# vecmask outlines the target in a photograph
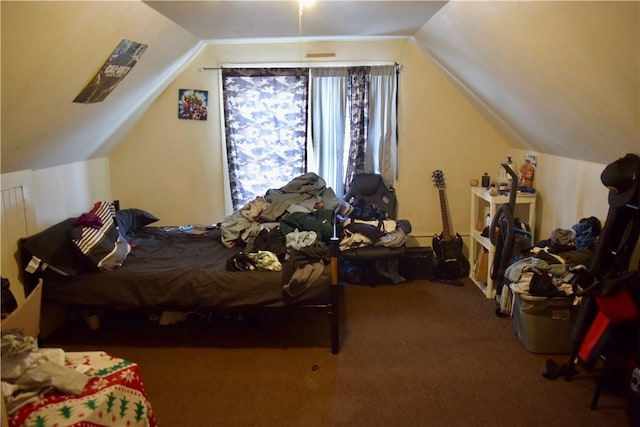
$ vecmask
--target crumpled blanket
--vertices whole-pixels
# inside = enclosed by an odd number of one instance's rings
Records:
[[[317,232],[313,231],[299,231],[296,227],[296,229],[290,232],[285,235],[285,244],[287,249],[299,250],[300,249],[311,246],[318,242]]]
[[[322,273],[325,265],[329,263],[330,259],[330,250],[324,243],[317,243],[316,244],[298,249],[289,249],[289,259],[283,264],[282,277],[283,291],[290,296],[295,297],[301,295],[307,290],[315,284]]]
[[[257,235],[263,229],[259,222],[248,219],[244,214],[250,215],[251,209],[241,209],[234,212],[230,215],[222,222],[220,227],[221,231],[221,241],[227,248],[235,247],[239,240],[245,243]]]
[[[64,365],[64,351],[60,349],[39,349],[35,338],[24,335],[21,329],[13,329],[2,332],[1,344],[2,354],[1,366],[2,378],[2,393],[5,401],[8,414],[13,414],[22,406],[30,402],[40,399],[47,393],[55,389],[68,393],[79,395],[91,377],[69,368]]]
[[[343,224],[344,232],[339,244],[340,251],[372,245],[387,247],[399,247],[406,243],[407,237],[403,228],[398,226],[398,222],[394,220],[390,219],[383,220],[381,227],[378,220],[373,221],[357,220],[348,218]],[[357,227],[355,230],[350,225],[354,223],[359,224],[372,225],[381,230],[382,232],[380,236],[376,236],[375,240],[371,238],[372,236],[357,232]]]
[[[290,205],[301,205],[315,210],[317,205],[325,209],[335,210],[342,202],[336,195],[334,191],[331,187],[327,187],[324,179],[312,172],[310,172],[292,179],[289,183],[278,189],[270,189],[265,193],[265,198],[270,204],[269,208],[262,213],[262,219],[268,221],[278,220],[288,212],[301,211],[297,208],[292,209]]]
[[[260,223],[269,222],[278,222],[284,217],[297,214],[314,213],[323,210],[334,211],[338,206],[348,205],[342,199],[338,198],[331,187],[326,187],[326,181],[316,174],[311,172],[295,178],[279,189],[268,189],[264,196],[259,196],[240,209],[235,211],[221,222],[221,241],[228,248],[234,247],[240,239],[245,243],[252,237],[256,236],[261,229]]]

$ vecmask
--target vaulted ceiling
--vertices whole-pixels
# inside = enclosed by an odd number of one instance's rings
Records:
[[[620,154],[640,151],[640,2],[590,2],[508,2],[451,2],[414,35],[423,50],[456,82],[487,117],[503,131],[510,143],[516,147],[571,158],[603,163],[613,160]]]
[[[336,39],[405,37],[411,39],[468,97],[514,147],[604,164],[623,152],[640,152],[640,5],[639,1],[534,2],[318,1],[299,12],[297,1],[202,1],[198,2],[86,1],[1,1],[2,173],[28,169],[39,169],[107,155],[161,92],[206,43],[232,39],[257,40],[291,38]],[[145,40],[150,46],[135,69],[103,103],[81,104],[71,102],[121,39]]]

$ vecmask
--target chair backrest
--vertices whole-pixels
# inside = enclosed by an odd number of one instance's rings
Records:
[[[352,200],[364,200],[370,203],[374,203],[382,210],[388,214],[391,219],[396,219],[397,211],[397,199],[393,190],[388,188],[379,174],[362,173],[354,175],[348,190],[344,198],[348,203]]]

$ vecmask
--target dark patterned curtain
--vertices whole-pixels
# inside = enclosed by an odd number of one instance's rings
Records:
[[[350,135],[349,156],[347,164],[347,172],[345,178],[345,194],[348,190],[348,186],[351,181],[354,174],[365,172],[365,157],[368,127],[369,91],[370,67],[349,67],[348,92],[348,107],[350,122]]]
[[[306,153],[308,93],[308,68],[284,69],[222,69],[226,143],[229,177],[233,210],[239,209],[256,197],[264,194],[268,189],[281,187],[297,176],[306,173]]]

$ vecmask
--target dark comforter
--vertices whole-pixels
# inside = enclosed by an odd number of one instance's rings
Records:
[[[299,297],[293,298],[282,292],[282,272],[262,271],[228,271],[225,266],[228,259],[243,248],[227,248],[221,242],[219,230],[214,230],[202,235],[187,234],[180,231],[168,231],[155,227],[144,227],[128,234],[128,239],[133,247],[123,266],[114,270],[88,273],[83,272],[70,277],[45,277],[43,296],[45,301],[122,309],[133,308],[196,309],[219,309],[258,306],[265,307],[277,307],[293,304],[326,304],[330,297],[330,268],[326,266],[319,280]]]

